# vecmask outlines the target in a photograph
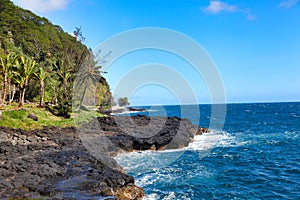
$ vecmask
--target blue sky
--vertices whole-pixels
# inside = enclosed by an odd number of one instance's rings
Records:
[[[30,0],[13,0],[20,6],[31,10],[38,14],[46,17],[55,24],[59,24],[65,31],[70,33],[77,27],[81,26],[88,46],[94,48],[100,43],[114,35],[134,28],[151,27],[160,27],[174,30],[186,35],[199,43],[207,52],[216,65],[224,84],[227,102],[254,102],[277,101],[300,101],[300,0],[263,0],[259,1],[247,0],[224,0],[220,1],[200,0],[155,0],[149,1],[139,0]],[[169,53],[152,50],[146,50],[139,52],[134,52],[120,58],[108,68],[107,78],[113,91],[119,80],[131,70],[141,65],[151,63],[160,63],[173,69],[183,76],[190,84],[194,91],[198,103],[211,103],[210,94],[204,81],[194,75],[190,65],[183,60]],[[169,88],[163,87],[158,84],[150,84],[142,87],[130,96],[131,104],[175,104],[179,102],[175,95]],[[187,94],[182,103],[193,103]]]

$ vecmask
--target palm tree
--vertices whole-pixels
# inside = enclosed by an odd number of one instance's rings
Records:
[[[57,95],[57,104],[56,108],[58,112],[57,115],[64,116],[62,117],[68,118],[70,117],[71,107],[71,85],[73,77],[73,75],[72,71],[73,67],[65,56],[64,58],[60,59],[53,63],[53,67],[54,75],[57,77],[58,81],[58,90],[59,88]]]
[[[92,52],[90,52],[86,57],[79,71],[77,79],[75,86],[78,88],[79,88],[83,86],[83,90],[78,107],[77,106],[76,111],[79,111],[82,106],[85,94],[86,94],[86,91],[89,84],[92,84],[92,86],[96,86],[97,83],[101,83],[104,84],[104,80],[105,81],[101,75],[101,73],[107,73],[100,71],[100,70],[102,66],[98,66],[96,61],[94,59]]]
[[[38,71],[39,72],[34,73],[35,78],[39,81],[40,87],[40,98],[39,107],[42,107],[44,101],[45,87],[45,80],[48,76],[49,75],[41,66]]]
[[[70,69],[68,69],[67,64],[68,63],[65,63],[64,59],[60,59],[53,63],[53,65],[54,69],[57,76],[58,76],[59,86],[62,86],[65,94],[67,93],[68,85],[69,80],[72,78],[72,74]]]
[[[30,57],[24,55],[20,55],[18,60],[17,58],[17,60],[16,71],[15,69],[14,74],[13,81],[18,85],[20,93],[19,98],[19,102],[18,107],[22,107],[24,103],[26,87],[28,86],[29,81],[32,77],[36,68],[36,61]]]
[[[11,72],[12,68],[15,63],[16,57],[16,55],[12,54],[7,54],[0,57],[1,73],[3,81],[3,88],[2,95],[0,101],[0,107],[2,107],[4,105],[7,93],[7,88],[9,76]]]

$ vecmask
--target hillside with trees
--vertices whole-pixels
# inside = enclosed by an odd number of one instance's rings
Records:
[[[45,106],[45,102],[55,105],[52,109],[52,112],[60,116],[69,117],[72,107],[72,103],[79,109],[85,104],[90,104],[86,97],[93,93],[94,99],[93,105],[106,106],[110,106],[111,96],[108,84],[101,74],[99,63],[94,57],[91,50],[86,47],[83,43],[84,39],[81,28],[75,28],[73,36],[63,31],[61,27],[57,25],[53,25],[47,18],[40,17],[29,11],[16,6],[10,0],[0,0],[0,107],[13,104],[15,101],[18,107],[22,107],[27,102],[36,102],[41,107]],[[72,102],[73,86],[75,85],[77,89],[76,94],[79,100]],[[82,77],[75,83],[75,81],[78,76]]]

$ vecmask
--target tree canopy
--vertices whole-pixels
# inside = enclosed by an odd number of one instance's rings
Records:
[[[10,0],[0,0],[0,108],[4,105],[18,99],[18,106],[23,106],[25,100],[35,101],[39,101],[39,106],[43,106],[44,101],[50,102],[55,105],[56,111],[52,111],[62,116],[69,116],[72,104],[72,90],[77,76],[81,75],[83,82],[79,85],[83,85],[91,81],[95,82],[93,91],[87,91],[86,86],[81,90],[77,90],[83,92],[81,99],[85,96],[89,97],[91,93],[96,93],[95,101],[97,105],[106,105],[110,103],[111,95],[108,84],[101,74],[100,67],[94,59],[91,51],[82,43],[85,39],[82,32],[81,27],[76,27],[73,36],[63,31],[61,27],[53,24],[47,19],[36,15],[30,11],[21,8],[15,5]],[[78,109],[85,103],[81,100]]]
[[[130,104],[127,97],[121,97],[123,98],[119,98],[118,101],[119,106],[126,106]]]
[[[0,0],[0,41],[1,45],[5,50],[9,50],[10,46],[8,43],[9,41],[13,42],[15,46],[23,48],[21,49],[26,55],[34,57],[38,61],[44,61],[46,57],[59,56],[62,51],[71,52],[76,56],[80,56],[83,50],[87,50],[87,47],[80,42],[76,38],[65,32],[63,30],[60,26],[54,25],[47,19],[36,15],[30,11],[21,8],[15,5],[9,0]],[[80,33],[80,28],[75,29]]]

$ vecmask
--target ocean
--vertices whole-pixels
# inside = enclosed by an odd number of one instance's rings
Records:
[[[184,149],[155,152],[149,151],[128,153],[118,155],[116,159],[126,172],[134,177],[137,185],[144,188],[146,195],[145,200],[151,200],[162,199],[167,200],[188,199],[192,200],[207,199],[300,199],[300,102],[296,103],[262,103],[240,104],[228,104],[223,128],[219,130],[215,129],[211,132],[195,137],[195,141]],[[143,107],[151,110],[143,114],[152,116],[163,115],[181,117],[181,109],[185,110],[185,117],[203,127],[209,127],[211,122],[211,105],[184,105],[180,106],[147,107]],[[200,116],[194,115],[198,108]]]

